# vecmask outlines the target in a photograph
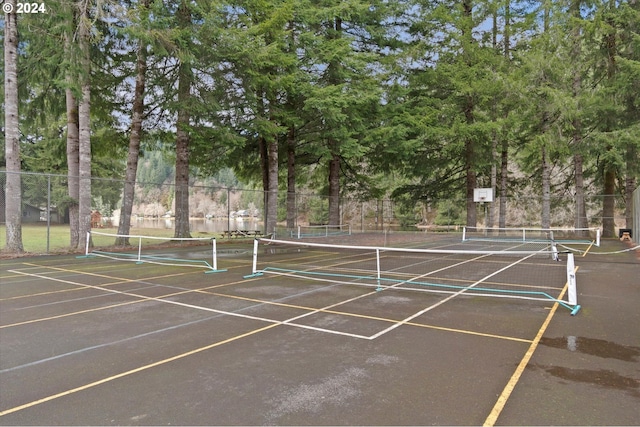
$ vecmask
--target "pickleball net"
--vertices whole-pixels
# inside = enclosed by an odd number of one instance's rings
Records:
[[[146,263],[185,267],[191,267],[204,268],[206,273],[227,271],[218,269],[217,260],[217,244],[215,238],[177,238],[139,235],[129,235],[105,233],[92,230],[87,235],[87,243],[84,257],[101,257],[114,260],[131,261],[141,264]],[[125,246],[115,244],[116,240],[125,240],[130,243]]]
[[[463,227],[462,241],[474,241],[495,242],[506,241],[528,243],[538,243],[551,241],[560,246],[585,245],[591,245],[600,246],[600,228],[549,228],[519,227],[509,228],[487,227],[471,227]]]
[[[573,254],[560,252],[553,246],[546,245],[537,250],[457,250],[340,245],[306,242],[293,240],[255,239],[254,244],[252,274],[244,277],[254,277],[264,275],[275,275],[300,280],[311,280],[358,286],[372,287],[379,291],[390,289],[471,296],[507,298],[540,301],[557,303],[570,310],[573,316],[580,310],[577,300],[575,267]],[[567,299],[561,299],[566,293]]]

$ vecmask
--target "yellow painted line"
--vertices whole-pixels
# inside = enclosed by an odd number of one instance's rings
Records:
[[[542,325],[533,341],[503,390],[489,415],[482,426],[489,427],[494,426],[505,405],[534,353],[542,337],[560,304],[556,302]],[[568,288],[568,284],[567,282],[558,299],[562,299]],[[577,271],[577,266],[574,271]]]
[[[592,241],[591,243],[582,255],[582,257],[586,256],[587,254],[594,245],[596,243]]]
[[[432,329],[459,333],[478,336],[505,340],[517,342],[530,343],[533,341],[531,340],[514,337],[505,336],[492,334],[452,328],[442,327],[411,322],[407,322],[403,324],[431,329]]]
[[[0,412],[0,417],[16,412],[47,402],[101,385],[121,378],[159,366],[214,348],[264,331],[278,326],[278,324],[271,324],[264,327],[253,330],[221,341],[168,358],[124,372],[90,383],[33,401],[28,403],[5,410]]]
[[[10,275],[4,275],[0,276],[0,279],[14,278],[19,277],[23,277],[17,274],[12,274]]]
[[[134,304],[140,303],[146,301],[140,300],[136,300],[138,301],[133,301],[110,305],[108,306],[97,308],[78,311],[55,316],[48,317],[35,319],[6,325],[1,325],[0,329],[2,329],[24,325],[52,320],[93,312]]]

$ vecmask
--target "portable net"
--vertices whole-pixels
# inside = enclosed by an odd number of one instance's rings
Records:
[[[91,230],[87,236],[87,244],[85,250],[85,257],[93,256],[125,261],[132,261],[139,264],[148,263],[177,266],[205,268],[206,273],[226,271],[217,269],[217,246],[215,238],[177,238],[150,236],[114,234],[100,232]],[[114,245],[117,239],[126,239],[130,245]],[[91,241],[94,246],[89,246]]]
[[[351,235],[351,224],[341,224],[339,225],[306,225],[308,226],[299,225],[296,230],[292,232],[292,237],[295,237],[299,239],[318,237],[325,237],[339,235]]]
[[[511,250],[493,251],[423,249],[338,245],[284,240],[256,239],[254,245],[252,275],[247,277],[269,274],[283,276],[300,280],[316,280],[358,286],[374,287],[380,291],[388,289],[491,297],[510,298],[556,302],[576,313],[580,307],[577,302],[574,259],[572,253],[561,253],[551,245],[535,251]],[[564,293],[565,283],[569,288],[567,301],[558,298]]]
[[[479,241],[492,242],[505,241],[529,243],[549,242],[560,246],[583,245],[591,245],[600,246],[600,228],[525,228],[527,227],[513,228],[483,227],[464,227],[462,241]]]

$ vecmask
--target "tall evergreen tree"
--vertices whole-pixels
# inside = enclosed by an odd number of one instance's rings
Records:
[[[130,235],[131,218],[140,150],[145,109],[145,95],[148,49],[147,42],[142,36],[137,39],[136,56],[136,73],[134,95],[132,106],[131,122],[125,178],[121,212],[119,220],[118,235],[125,236]],[[143,32],[148,20],[148,12],[151,0],[142,0],[137,9],[138,15],[133,17]],[[128,237],[119,237],[115,240],[117,245],[129,245]]]
[[[10,0],[4,4],[10,6],[12,11],[4,13],[5,17],[4,30],[4,76],[5,94],[4,101],[5,137],[6,181],[5,204],[6,236],[6,249],[11,252],[23,252],[22,231],[22,201],[20,141],[20,134],[18,108],[18,35],[16,5],[16,1]]]

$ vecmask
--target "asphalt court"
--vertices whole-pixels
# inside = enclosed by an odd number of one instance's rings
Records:
[[[435,425],[524,424],[620,425],[638,423],[640,342],[634,341],[634,326],[616,330],[618,344],[632,355],[607,369],[623,371],[621,386],[606,385],[604,395],[597,381],[569,381],[542,367],[567,368],[566,354],[553,355],[561,349],[552,345],[570,336],[586,342],[575,330],[594,331],[594,323],[614,342],[595,308],[600,304],[616,306],[617,312],[640,296],[634,278],[640,270],[637,258],[629,253],[616,257],[632,279],[621,277],[625,302],[599,295],[600,287],[578,272],[579,285],[585,281],[586,307],[576,316],[550,302],[445,295],[392,289],[382,291],[359,285],[272,276],[246,277],[251,271],[251,254],[240,247],[223,253],[217,263],[227,271],[205,275],[202,269],[61,256],[1,260],[0,279],[0,383],[0,425]],[[562,412],[561,389],[583,386],[582,395],[616,400],[616,407],[596,414],[579,412],[585,403],[568,402],[576,407],[575,413]],[[607,266],[597,260],[586,263],[587,268],[600,272]],[[601,359],[593,359],[594,373],[602,371]],[[611,249],[620,249],[618,242],[610,242]],[[545,364],[535,364],[536,357],[543,357]],[[576,400],[573,390],[565,398]]]

